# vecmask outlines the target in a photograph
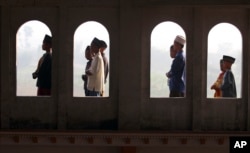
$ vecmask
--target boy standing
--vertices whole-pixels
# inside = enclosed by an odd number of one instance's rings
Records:
[[[102,40],[100,40],[101,44],[101,46],[100,50],[103,60],[104,64],[104,68],[105,80],[105,84],[107,82],[107,78],[109,71],[109,63],[107,57],[105,55],[104,51],[106,50],[107,46],[106,42]]]
[[[223,59],[221,59],[220,62],[220,68],[221,72],[218,77],[215,83],[211,86],[211,90],[214,89],[215,90],[214,97],[217,98],[215,97],[219,98],[217,97],[222,97],[222,92],[220,88],[222,83],[225,71],[223,67]]]
[[[224,55],[223,58],[223,69],[225,70],[225,74],[224,75],[222,84],[220,88],[222,91],[222,97],[235,97],[235,98],[237,97],[235,81],[234,76],[231,70],[231,67],[234,62],[235,62],[235,58],[228,56]]]
[[[87,46],[85,50],[85,57],[88,61],[85,68],[85,72],[89,69],[91,65],[92,59],[93,58],[91,53],[90,46]],[[87,88],[88,76],[85,74],[82,75],[82,79],[84,82],[84,86],[85,96],[89,96],[89,90]]]
[[[95,38],[94,38],[91,43],[91,46],[90,46],[92,54],[94,55],[90,68],[86,71],[86,73],[88,76],[88,82],[87,87],[89,91],[89,96],[100,96],[103,91],[104,93],[104,64],[103,59],[100,52],[101,44],[99,39]]]
[[[174,49],[174,45],[171,45],[170,48],[170,56],[173,60],[174,59],[177,53]],[[166,73],[166,77],[168,78],[168,87],[170,83],[170,81],[171,71],[170,71]],[[171,90],[171,89],[170,88],[170,90]]]
[[[109,63],[107,57],[105,55],[104,51],[106,50],[107,46],[106,42],[102,40],[100,40],[101,44],[101,46],[100,51],[103,59],[104,65],[104,81],[105,85],[107,82],[107,78],[109,71]],[[102,98],[104,95],[104,90],[103,93],[101,93]]]
[[[176,55],[172,63],[170,71],[167,75],[167,76],[170,80],[169,81],[170,93],[170,97],[184,97],[185,88],[185,84],[182,78],[183,74],[184,74],[185,64],[185,60],[183,54],[183,48],[185,44],[186,41],[184,37],[179,35],[177,35],[174,41],[174,43],[173,50],[176,51]]]
[[[32,75],[34,80],[35,79],[37,78],[37,84],[36,84],[38,88],[37,95],[40,96],[50,96],[51,94],[51,76],[52,58],[52,37],[47,35],[45,35],[42,46],[42,49],[46,52],[39,60],[37,69]]]

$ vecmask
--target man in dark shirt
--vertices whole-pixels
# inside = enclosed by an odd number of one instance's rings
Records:
[[[38,88],[37,95],[40,96],[50,96],[51,94],[51,76],[52,58],[52,37],[45,35],[43,42],[42,49],[46,52],[40,59],[38,63],[37,70],[32,74],[34,79],[38,78],[37,79],[37,84],[36,84]]]
[[[171,97],[184,97],[185,89],[185,84],[182,78],[184,72],[185,64],[185,60],[183,54],[183,49],[185,42],[186,42],[184,37],[177,35],[174,41],[174,47],[173,49],[177,52],[170,69],[169,73],[167,73],[167,77],[169,78],[170,96]]]
[[[221,87],[220,87],[222,91],[222,97],[231,97],[236,98],[237,96],[236,86],[234,76],[231,70],[231,67],[234,62],[235,62],[235,58],[228,56],[224,55],[223,58],[223,68],[225,71]]]

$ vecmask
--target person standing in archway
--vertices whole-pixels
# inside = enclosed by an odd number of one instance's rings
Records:
[[[183,48],[185,44],[186,41],[184,37],[179,35],[177,35],[174,41],[173,50],[177,51],[176,52],[176,55],[172,63],[171,68],[167,76],[169,79],[170,97],[184,97],[185,89],[185,84],[182,78],[183,76],[184,71],[185,67],[185,59],[183,55]]]
[[[222,97],[232,97],[236,98],[237,96],[235,81],[234,76],[231,70],[231,67],[234,62],[235,62],[235,58],[228,56],[224,55],[223,58],[223,69],[225,69],[225,73],[224,75],[222,84],[220,88],[221,88],[222,92]]]
[[[86,72],[89,68],[90,68],[93,57],[92,52],[91,54],[90,46],[87,46],[85,50],[85,58],[89,61],[87,61],[85,69],[85,74]],[[88,75],[84,74],[82,76],[82,80],[84,81],[84,85],[83,87],[85,92],[85,96],[89,96],[89,91],[87,87],[88,77]]]
[[[101,44],[101,46],[100,51],[103,59],[104,65],[104,83],[106,84],[107,83],[107,79],[109,72],[109,62],[104,52],[106,50],[107,46],[106,42],[102,40],[100,40]],[[104,96],[104,90],[101,94],[101,96]]]
[[[91,64],[90,68],[86,71],[86,73],[88,76],[88,80],[87,87],[89,91],[89,96],[101,96],[101,93],[104,92],[104,65],[103,58],[102,58],[100,50],[101,46],[100,40],[96,38],[94,38],[91,43],[90,47],[91,51],[94,56],[92,61]]]
[[[50,96],[51,94],[51,79],[52,57],[52,37],[48,35],[45,35],[42,46],[42,48],[46,53],[43,54],[38,63],[38,65],[36,70],[32,75],[34,80],[35,79],[37,78],[37,84],[36,84],[38,88],[37,93],[38,96]]]
[[[173,60],[174,59],[177,53],[174,49],[174,45],[171,45],[170,48],[170,56]],[[166,73],[166,75],[168,79],[168,87],[169,85],[170,79],[171,71],[170,71]]]
[[[221,59],[220,62],[220,66],[221,72],[218,77],[215,83],[211,86],[211,90],[215,90],[214,96],[215,98],[222,97],[222,92],[220,88],[222,83],[225,71],[223,68],[223,59]]]

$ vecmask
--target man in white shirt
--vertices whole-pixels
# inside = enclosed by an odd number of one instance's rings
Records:
[[[91,52],[92,52],[94,56],[90,67],[86,72],[86,73],[88,76],[88,82],[87,87],[90,92],[89,96],[100,96],[100,95],[104,90],[104,65],[102,56],[100,52],[100,50],[101,44],[99,39],[95,38],[94,38],[91,43],[90,49],[91,47]]]

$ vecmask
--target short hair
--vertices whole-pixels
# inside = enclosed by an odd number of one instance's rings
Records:
[[[85,50],[86,52],[86,50],[90,50],[90,46],[88,45]]]

